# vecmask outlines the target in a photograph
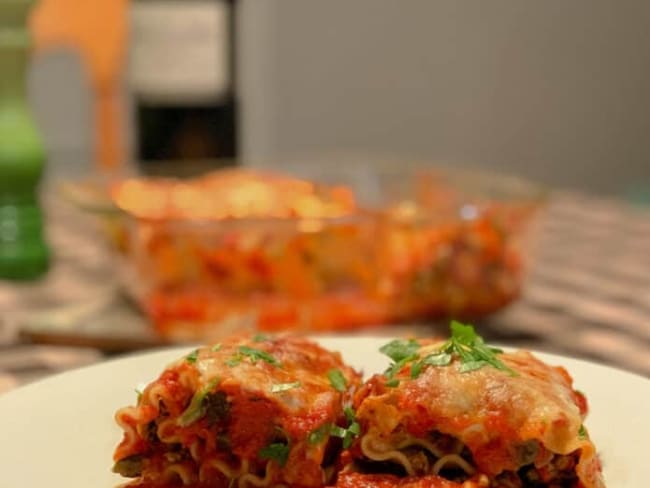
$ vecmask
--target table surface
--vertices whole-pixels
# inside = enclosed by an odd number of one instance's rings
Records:
[[[477,324],[482,335],[492,342],[591,359],[650,377],[650,209],[572,192],[557,192],[552,195],[539,227],[534,264],[521,299],[503,311]],[[148,328],[145,320],[123,296],[112,272],[113,260],[96,221],[49,193],[44,200],[48,224],[47,233],[53,252],[53,265],[49,273],[38,282],[18,284],[0,281],[0,392],[55,372],[100,361],[110,352],[160,346],[160,342]],[[389,336],[403,333],[428,334],[442,331],[442,324],[415,324],[410,326],[386,327],[369,331]]]

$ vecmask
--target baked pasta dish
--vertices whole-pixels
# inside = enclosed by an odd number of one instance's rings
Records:
[[[119,410],[116,417],[125,434],[115,453],[115,472],[135,478],[130,487],[256,487],[260,486],[370,488],[604,488],[599,457],[583,423],[588,408],[584,394],[573,388],[572,379],[564,368],[547,365],[527,351],[504,352],[486,345],[470,326],[452,322],[450,339],[441,342],[427,339],[393,340],[380,349],[391,361],[386,370],[361,383],[359,374],[343,363],[337,352],[330,352],[305,339],[289,337],[258,338],[240,337],[199,349],[175,363],[143,391],[136,406]]]
[[[603,488],[599,458],[582,422],[587,412],[587,404],[583,394],[573,389],[571,376],[562,368],[546,365],[526,351],[504,353],[486,345],[470,326],[452,322],[452,337],[444,343],[425,340],[395,340],[381,349],[394,361],[385,373],[372,376],[355,395],[354,406],[361,433],[349,451],[345,453],[346,473],[339,477],[338,486],[345,487],[357,486],[376,487],[397,485],[419,487],[505,488],[542,487],[565,488]]]
[[[116,421],[124,431],[123,439],[114,453],[114,471],[135,479],[131,487],[233,487],[292,486],[313,487],[324,486],[333,480],[337,449],[350,440],[347,430],[349,422],[345,409],[360,381],[360,375],[342,362],[339,353],[327,351],[306,339],[288,337],[279,338],[255,337],[232,338],[211,346],[199,348],[170,366],[142,392],[135,407],[123,408],[116,413]]]

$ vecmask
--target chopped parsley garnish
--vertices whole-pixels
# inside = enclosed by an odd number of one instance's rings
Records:
[[[339,369],[332,369],[328,371],[327,375],[329,379],[330,383],[334,389],[340,392],[345,392],[347,387],[347,383],[345,377]]]
[[[321,443],[329,435],[343,439],[342,440],[343,448],[349,448],[352,443],[354,437],[358,436],[361,430],[360,425],[357,421],[354,410],[349,406],[343,409],[348,423],[348,427],[343,427],[326,423],[315,429],[309,434],[308,439],[309,443],[314,444]]]
[[[185,359],[188,363],[192,363],[192,364],[196,362],[198,358],[199,351],[200,350],[196,349],[195,350],[188,354],[185,358]]]
[[[330,428],[330,434],[343,440],[342,445],[345,450],[350,447],[354,438],[360,434],[360,425],[357,421],[355,411],[350,407],[346,407],[344,411],[348,424],[347,428],[340,427],[335,425]]]
[[[240,364],[243,358],[244,357],[240,354],[236,354],[238,355],[235,355],[231,358],[225,361],[225,363],[228,367],[232,367],[236,366]]]
[[[385,372],[387,379],[385,386],[390,387],[395,387],[399,385],[399,381],[395,376],[405,365],[410,364],[411,378],[415,379],[420,375],[426,366],[447,366],[451,364],[453,357],[458,357],[460,361],[459,371],[463,373],[479,369],[485,366],[491,366],[514,376],[518,374],[498,359],[497,355],[504,351],[486,345],[483,340],[475,331],[474,326],[466,325],[456,321],[452,321],[450,326],[451,336],[440,348],[421,358],[418,352],[420,345],[415,339],[406,340],[400,339],[394,340],[380,348],[380,352],[388,356],[394,361]]]
[[[206,397],[214,388],[220,382],[220,378],[217,377],[212,380],[203,388],[194,394],[188,406],[178,419],[178,426],[185,427],[201,419],[206,414],[206,406],[204,402]]]
[[[216,352],[217,352],[222,349],[222,344],[220,343],[216,343],[211,347],[211,351]]]
[[[342,439],[342,447],[345,449],[349,448],[352,444],[354,438],[360,434],[360,427],[359,423],[355,421],[348,428],[344,428],[337,426],[332,426],[330,433],[334,436]]]
[[[417,352],[421,346],[416,340],[412,339],[407,340],[401,339],[396,339],[385,345],[380,348],[380,352],[388,356],[394,361],[385,373],[388,379],[386,383],[386,387],[395,387],[399,385],[399,381],[394,377],[406,364],[419,358]]]
[[[288,444],[282,443],[272,443],[267,446],[263,447],[258,454],[261,459],[273,460],[281,467],[285,465],[289,454],[289,448]]]
[[[262,333],[258,333],[253,336],[252,341],[256,343],[261,342],[263,342],[269,339],[269,336],[266,334]]]
[[[503,352],[502,350],[488,346],[484,342],[482,338],[475,331],[474,327],[470,325],[465,325],[456,321],[452,321],[450,326],[451,330],[451,338],[443,344],[439,351],[444,353],[457,355],[460,359],[461,364],[460,369],[461,373],[472,371],[489,365],[499,370],[505,371],[512,375],[518,374],[498,359],[497,355]]]
[[[246,346],[239,346],[239,352],[243,355],[249,357],[253,365],[258,360],[260,360],[279,367],[280,363],[277,359],[267,352],[257,349]]]
[[[412,339],[407,340],[401,339],[396,339],[381,347],[380,352],[392,359],[396,364],[406,359],[413,357],[418,352],[420,345],[416,340]]]
[[[296,381],[296,382],[289,383],[285,383],[273,384],[271,388],[271,393],[276,393],[285,391],[300,387],[301,385],[300,381]]]
[[[260,350],[243,345],[238,347],[238,352],[231,358],[225,361],[226,366],[233,367],[239,365],[246,356],[250,359],[251,363],[255,364],[259,360],[266,362],[277,367],[281,367],[281,363],[274,357],[266,351]]]
[[[343,438],[345,437],[347,433],[347,429],[336,425],[330,427],[330,434],[336,437]]]
[[[308,437],[309,444],[318,444],[322,442],[331,431],[331,424],[325,423],[311,432]]]
[[[581,425],[578,432],[578,435],[581,440],[585,440],[588,438],[588,434],[586,428],[585,429],[584,425]]]
[[[138,402],[140,401],[143,394],[143,393],[140,389],[136,388],[135,391],[137,396],[137,400]]]
[[[356,414],[354,410],[351,406],[346,406],[344,409],[344,413],[349,423],[350,423],[354,422],[356,418]]]
[[[399,386],[400,382],[397,378],[390,378],[385,384],[385,386],[392,388]]]
[[[114,465],[112,471],[121,475],[125,477],[137,477],[141,475],[143,464],[143,456],[138,454],[129,456],[118,461]]]
[[[422,359],[413,363],[411,366],[411,378],[417,378],[420,374],[425,365],[440,366],[446,366],[450,364],[452,359],[451,354],[444,352],[435,352],[437,353],[430,354],[426,356]]]

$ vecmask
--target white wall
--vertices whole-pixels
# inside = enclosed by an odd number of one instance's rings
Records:
[[[650,184],[650,0],[240,0],[239,81],[243,101],[242,150],[247,159],[274,158],[296,153],[343,151],[412,156],[437,161],[467,163],[523,174],[546,182],[614,193],[633,183]],[[32,101],[51,156],[50,171],[77,174],[79,167],[91,169],[93,132],[90,94],[85,75],[72,53],[56,52],[36,58],[31,79]]]
[[[550,183],[615,193],[636,182],[650,182],[650,3],[646,0],[241,0],[239,83],[243,97],[242,147],[245,157],[256,160],[292,154],[340,150],[411,155],[437,161],[470,163],[526,175]]]
[[[33,56],[29,79],[29,92],[31,105],[47,151],[46,174],[53,177],[73,175],[79,177],[92,169],[94,158],[93,146],[94,136],[94,118],[91,110],[92,98],[88,78],[75,52],[65,49],[58,49]]]

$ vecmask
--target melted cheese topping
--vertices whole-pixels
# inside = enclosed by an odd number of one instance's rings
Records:
[[[326,373],[331,369],[339,369],[347,374],[349,380],[356,375],[351,369],[343,365],[338,354],[326,353],[319,347],[308,341],[294,338],[280,340],[257,342],[242,340],[224,343],[219,351],[215,352],[208,348],[204,348],[199,351],[196,365],[200,375],[199,384],[205,387],[217,378],[222,389],[226,389],[233,385],[243,385],[248,392],[254,392],[266,397],[273,398],[288,414],[297,415],[307,410],[323,408],[335,399],[336,391],[332,389]],[[239,346],[246,346],[269,354],[279,365],[272,364],[262,359],[251,358],[240,353]],[[274,386],[299,382],[299,387],[290,388],[280,392],[272,393]],[[236,358],[241,359],[237,365],[229,366],[228,362]]]

